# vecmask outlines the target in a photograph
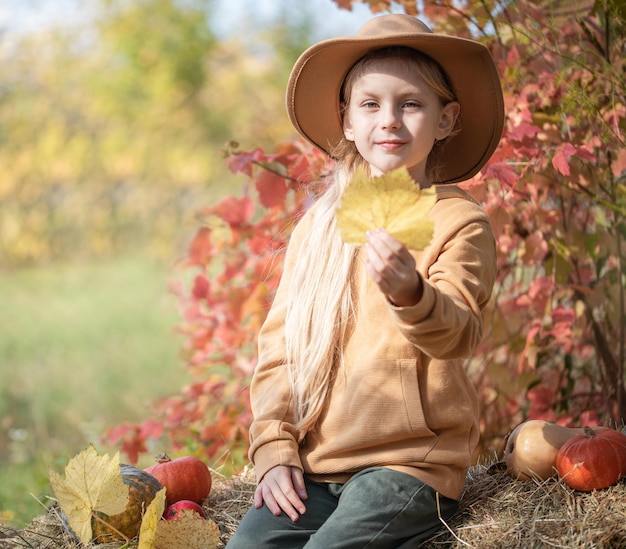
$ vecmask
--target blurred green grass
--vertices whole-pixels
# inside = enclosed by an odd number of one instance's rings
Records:
[[[183,342],[174,330],[177,322],[176,299],[167,289],[170,275],[167,264],[152,258],[135,256],[114,259],[99,263],[63,265],[0,274],[0,292],[2,307],[0,320],[0,521],[22,527],[44,511],[37,499],[47,505],[50,494],[47,479],[49,467],[61,472],[69,458],[93,441],[99,451],[107,450],[99,440],[105,429],[120,422],[144,419],[149,415],[149,406],[156,398],[176,392],[189,379],[178,353]]]

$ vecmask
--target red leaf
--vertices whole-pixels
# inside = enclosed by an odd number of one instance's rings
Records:
[[[288,168],[290,177],[302,183],[310,181],[313,175],[311,169],[311,165],[307,157],[303,156],[294,157],[293,161]]]
[[[139,454],[147,452],[148,450],[145,444],[144,440],[138,437],[133,437],[135,438],[125,440],[121,446],[121,451],[127,455],[128,459],[130,465],[134,465],[137,463]]]
[[[273,239],[263,235],[256,234],[248,240],[247,244],[248,248],[252,254],[257,255],[263,255],[264,252],[267,251],[271,252],[274,248],[273,243]]]
[[[147,448],[145,444],[146,438],[152,430],[144,431],[139,425],[125,423],[109,430],[105,436],[109,443],[115,444],[121,440],[120,450],[127,455],[128,461],[132,466],[137,463],[139,454],[147,452]],[[157,423],[149,419],[146,423]]]
[[[506,63],[509,67],[517,65],[520,59],[520,55],[517,46],[514,45],[509,51],[507,54],[507,61]]]
[[[551,277],[545,276],[541,276],[535,278],[531,283],[529,287],[528,294],[532,301],[539,303],[539,308],[543,308],[553,287],[553,282]]]
[[[259,196],[261,204],[267,208],[284,205],[284,203],[288,190],[286,183],[285,178],[267,170],[263,170],[258,177],[256,181],[256,186]]]
[[[149,438],[154,439],[158,439],[162,436],[164,428],[163,423],[152,419],[149,419],[142,422],[140,426],[140,437],[145,440]]]
[[[567,353],[571,347],[572,341],[572,326],[575,321],[575,312],[571,309],[567,309],[563,306],[559,306],[552,311],[552,319],[553,325],[549,332],[550,335],[555,338],[560,348],[561,348]]]
[[[248,153],[237,152],[228,157],[226,161],[228,166],[232,173],[242,173],[250,177],[252,176],[254,164],[262,161],[264,154],[261,149],[258,148]]]
[[[195,299],[200,300],[205,299],[208,297],[210,289],[210,285],[209,281],[205,275],[201,273],[196,276],[194,280],[192,291],[192,295]]]
[[[205,315],[205,314],[201,306],[196,302],[191,302],[183,308],[181,313],[183,318],[190,323],[201,323]]]
[[[254,203],[247,197],[243,197],[239,199],[229,195],[216,205],[206,210],[205,213],[209,215],[217,215],[232,227],[237,227],[250,220],[254,212]]]
[[[211,231],[208,227],[203,227],[198,230],[191,243],[188,254],[188,262],[192,265],[206,266],[209,262],[213,249],[211,237]]]
[[[593,152],[593,148],[589,145],[584,145],[576,148],[576,153],[578,157],[586,161],[595,162],[597,158]]]
[[[509,187],[513,188],[520,177],[513,168],[513,167],[502,162],[503,163],[488,164],[482,171],[483,176],[487,179],[492,178]]]
[[[568,176],[570,175],[569,157],[577,151],[571,143],[566,143],[559,147],[552,160],[552,165],[561,175]]]
[[[250,160],[250,158],[245,155],[239,154],[234,154],[226,159],[226,162],[229,168],[232,173],[243,173],[248,176],[252,176],[253,165]]]
[[[528,390],[527,394],[527,398],[530,404],[528,412],[528,415],[534,419],[541,419],[547,421],[554,421],[555,417],[553,409],[553,404],[555,399],[556,389],[549,387],[539,385]]]
[[[185,389],[184,393],[190,400],[194,401],[205,395],[212,395],[218,402],[223,396],[223,392],[226,385],[225,382],[221,381],[208,380],[196,383],[190,385]]]
[[[126,436],[132,429],[127,423],[123,423],[119,425],[108,430],[105,436],[108,442],[112,444],[116,444],[119,440]]]
[[[521,143],[528,139],[534,139],[537,134],[540,130],[536,125],[525,122],[524,121],[510,131],[508,135],[511,141],[515,141]]]
[[[281,143],[277,145],[275,150],[277,154],[287,156],[301,155],[303,153],[298,146],[296,141],[289,141]]]
[[[575,312],[571,309],[567,309],[562,306],[557,306],[552,313],[552,319],[555,324],[561,323],[565,323],[571,325],[575,320]]]

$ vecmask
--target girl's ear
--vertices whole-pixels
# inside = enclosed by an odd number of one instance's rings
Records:
[[[344,136],[347,141],[354,141],[354,133],[352,125],[346,112],[344,110],[343,121],[342,119],[343,130]]]
[[[454,128],[460,112],[460,104],[455,101],[447,104],[443,107],[440,117],[437,134],[437,140],[441,140],[446,138],[451,133]]]

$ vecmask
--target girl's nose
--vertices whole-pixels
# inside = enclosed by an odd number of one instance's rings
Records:
[[[401,125],[401,118],[399,110],[395,108],[390,106],[382,110],[381,124],[384,129],[388,129],[395,130],[399,129]]]

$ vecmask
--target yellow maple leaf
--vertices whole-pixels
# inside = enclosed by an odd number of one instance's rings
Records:
[[[365,232],[379,228],[384,229],[410,249],[421,250],[431,242],[435,224],[427,216],[437,200],[435,187],[420,189],[405,168],[399,168],[381,176],[369,178],[362,169],[357,171],[342,194],[340,205],[337,209],[337,225],[344,242],[358,245],[366,243]]]
[[[69,525],[77,536],[84,544],[88,544],[92,538],[92,531],[91,520],[93,511],[99,511],[108,515],[114,515],[124,512],[129,501],[129,488],[124,482],[120,472],[119,452],[112,457],[107,454],[99,456],[91,444],[87,449],[72,458],[65,469],[65,479],[53,470],[49,472],[50,483],[63,513],[67,516]]]
[[[156,493],[155,497],[148,506],[143,516],[139,534],[139,538],[138,549],[154,549],[158,524],[162,517],[165,508],[166,496],[166,489],[164,488]]]

